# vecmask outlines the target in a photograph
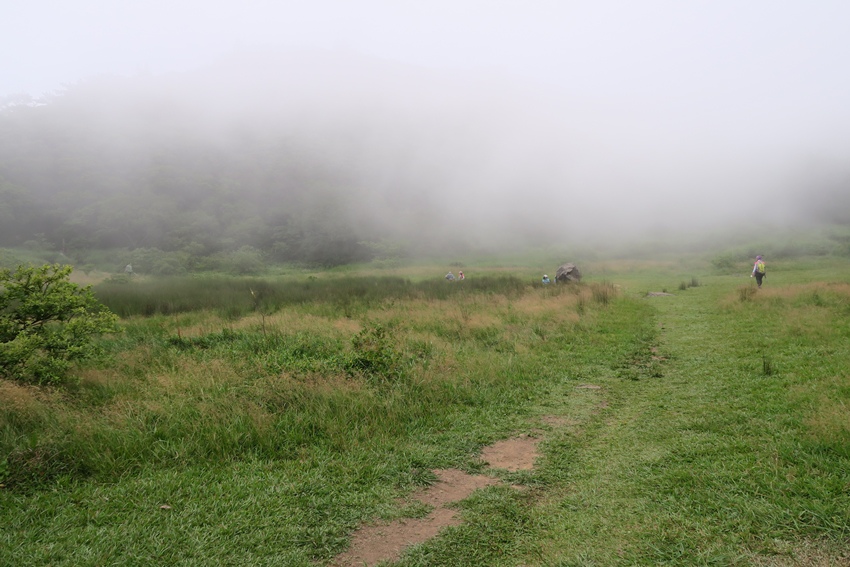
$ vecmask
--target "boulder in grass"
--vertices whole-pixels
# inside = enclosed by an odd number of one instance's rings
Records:
[[[567,263],[562,265],[557,269],[555,278],[557,282],[579,282],[581,279],[581,274],[577,267],[571,263]]]

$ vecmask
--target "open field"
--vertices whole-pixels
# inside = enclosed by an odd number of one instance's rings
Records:
[[[850,565],[850,268],[845,258],[821,257],[771,262],[764,289],[755,291],[746,263],[719,268],[706,262],[593,262],[583,266],[586,276],[581,285],[538,285],[538,266],[464,268],[468,280],[450,284],[424,270],[293,274],[274,280],[145,280],[94,288],[122,318],[123,333],[105,339],[106,359],[78,369],[80,385],[66,390],[42,390],[0,380],[0,565],[344,565],[362,530],[427,520],[442,509],[454,519],[434,536],[385,559],[388,566],[760,565]],[[533,467],[502,465],[492,449],[509,440],[533,440]],[[443,485],[452,474],[478,479],[476,489],[456,500],[437,502],[426,490]]]

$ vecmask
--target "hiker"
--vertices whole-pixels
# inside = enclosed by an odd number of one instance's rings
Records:
[[[462,281],[463,279],[464,281],[465,277],[463,271],[461,270],[458,275],[458,280]]]
[[[545,285],[550,283],[550,279],[549,279],[548,275],[544,274],[542,279],[542,283]]]
[[[757,255],[756,258],[751,276],[756,278],[758,288],[762,288],[762,282],[764,277],[766,277],[765,264],[761,255]]]
[[[450,271],[446,274],[445,279],[448,281],[454,281],[455,279],[455,278],[454,274]]]

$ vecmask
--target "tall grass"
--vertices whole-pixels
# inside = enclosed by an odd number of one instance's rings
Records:
[[[252,312],[273,312],[287,306],[315,303],[332,306],[334,313],[342,312],[350,317],[352,306],[367,307],[386,300],[402,300],[420,297],[431,299],[445,299],[463,293],[492,293],[510,295],[521,294],[526,286],[519,278],[512,276],[484,276],[453,283],[437,280],[425,280],[414,283],[410,279],[394,276],[358,276],[354,275],[323,279],[312,277],[301,279],[286,278],[272,279],[225,277],[179,277],[127,282],[105,281],[93,287],[97,298],[122,318],[136,315],[147,316],[209,310],[240,317]]]
[[[80,388],[44,401],[35,390],[6,385],[26,404],[0,409],[0,446],[9,456],[6,486],[35,486],[59,477],[107,477],[126,474],[146,463],[169,467],[247,457],[294,458],[300,447],[341,451],[373,438],[392,439],[411,430],[439,427],[448,416],[468,405],[498,407],[517,395],[511,391],[534,387],[535,379],[514,382],[511,358],[573,342],[592,329],[593,310],[577,311],[583,294],[606,306],[614,290],[610,285],[562,286],[560,290],[535,290],[507,276],[460,283],[426,282],[415,285],[401,278],[354,278],[273,285],[253,280],[174,280],[175,290],[162,283],[101,287],[103,299],[130,312],[148,305],[177,305],[179,296],[198,302],[206,311],[127,319],[122,333],[103,344],[113,362],[84,370]],[[234,320],[209,309],[241,295],[251,297],[259,296],[288,305],[290,309],[272,314],[251,312]],[[483,378],[471,370],[485,362],[499,370]],[[348,323],[347,310],[364,314],[361,320]],[[584,318],[586,328],[576,326]]]
[[[606,305],[610,303],[616,295],[616,290],[611,282],[602,282],[600,283],[594,283],[590,284],[592,297],[594,301],[603,305]]]

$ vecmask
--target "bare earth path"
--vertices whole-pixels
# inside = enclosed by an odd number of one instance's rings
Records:
[[[484,475],[472,475],[456,469],[433,470],[439,481],[416,495],[412,498],[434,508],[426,517],[403,519],[389,523],[363,526],[355,532],[349,549],[337,557],[334,563],[337,567],[372,566],[384,561],[397,559],[406,548],[434,537],[445,527],[456,525],[460,523],[457,511],[446,506],[465,499],[477,489],[497,484],[497,479]],[[513,472],[532,469],[537,455],[538,437],[523,436],[498,442],[482,450],[481,458],[492,467]]]

